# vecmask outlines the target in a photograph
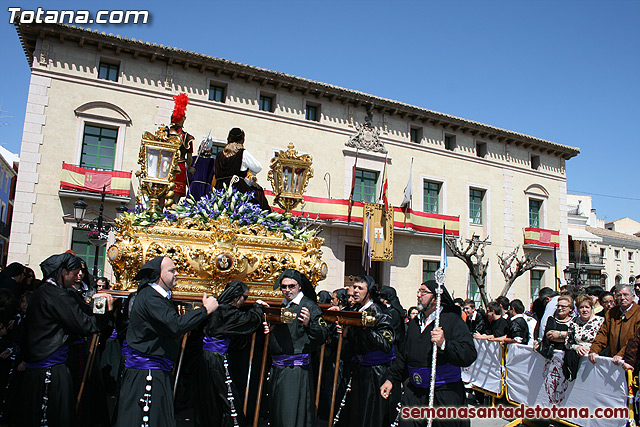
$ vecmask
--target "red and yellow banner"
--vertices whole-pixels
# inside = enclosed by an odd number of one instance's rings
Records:
[[[395,229],[408,229],[420,232],[428,233],[441,234],[444,225],[446,229],[446,235],[459,236],[459,217],[421,212],[409,209],[406,213],[400,208],[393,207],[394,223]],[[321,220],[347,221],[348,215],[348,200],[340,199],[331,199],[308,196],[304,196],[305,203],[304,210],[304,214],[308,214],[314,218],[317,217]],[[351,218],[351,222],[358,224],[363,224],[363,203],[359,202],[353,202],[353,208]],[[265,191],[269,202],[275,211],[282,212],[273,202],[274,199],[272,191]],[[299,209],[292,211],[293,215],[299,215],[303,212]]]
[[[63,162],[62,166],[60,188],[94,192],[101,192],[104,186],[107,194],[126,196],[130,196],[131,180],[131,172],[115,171],[100,171],[83,168]]]
[[[542,229],[533,227],[529,227],[524,229],[524,244],[530,244],[551,247],[559,246],[560,240],[559,231]]]

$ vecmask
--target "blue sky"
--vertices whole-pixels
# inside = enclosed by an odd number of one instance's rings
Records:
[[[89,26],[105,31],[271,69],[389,98],[580,148],[581,154],[567,162],[568,192],[592,194],[599,217],[611,220],[627,216],[640,221],[640,196],[636,171],[640,164],[640,134],[634,129],[640,120],[640,1],[545,1],[307,1],[212,1],[208,2],[124,1],[115,0],[101,4],[112,10],[150,10],[151,23],[144,25]],[[29,68],[13,26],[9,22],[9,13],[5,8],[0,26],[0,44],[4,59],[0,72],[0,144],[18,154],[29,81]],[[67,1],[9,1],[4,6],[35,10],[38,6],[51,10],[98,10],[98,3]]]

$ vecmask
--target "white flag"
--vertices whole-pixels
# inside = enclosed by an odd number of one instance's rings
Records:
[[[410,169],[410,174],[407,186],[405,188],[404,193],[404,197],[400,207],[405,209],[407,208],[411,208],[412,190],[412,176],[413,158],[412,161]]]

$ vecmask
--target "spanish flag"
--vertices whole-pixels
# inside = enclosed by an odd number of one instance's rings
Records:
[[[131,182],[131,172],[115,171],[101,171],[83,168],[63,162],[62,166],[60,188],[92,192],[102,192],[103,186],[107,194],[123,196],[130,196]]]

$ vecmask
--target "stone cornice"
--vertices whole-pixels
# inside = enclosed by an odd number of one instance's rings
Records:
[[[325,98],[332,102],[338,102],[376,111],[381,114],[398,115],[403,119],[411,120],[417,125],[428,125],[441,128],[450,132],[459,132],[483,139],[493,140],[560,157],[567,160],[579,154],[579,148],[568,146],[493,126],[387,99],[325,83],[189,51],[134,39],[83,28],[59,24],[16,24],[16,28],[28,61],[31,67],[37,40],[47,37],[56,38],[62,43],[75,43],[81,47],[93,47],[100,51],[108,51],[118,56],[124,54],[130,55],[134,58],[145,58],[152,62],[163,61],[176,66],[180,65],[185,69],[192,68],[200,73],[209,72],[218,77],[222,75],[232,80],[242,79],[248,82],[255,81],[262,86],[270,86],[277,90],[287,90],[292,93],[297,91],[308,97]]]

